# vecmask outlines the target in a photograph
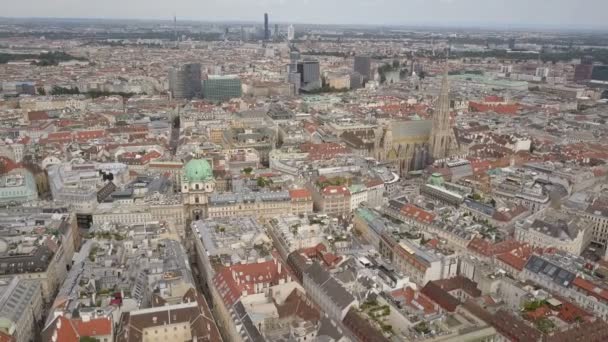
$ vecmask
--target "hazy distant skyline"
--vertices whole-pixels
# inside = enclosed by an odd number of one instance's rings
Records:
[[[217,21],[243,20],[248,21],[262,21],[263,12],[269,13],[270,22],[324,24],[422,25],[463,26],[478,26],[504,28],[517,27],[578,28],[607,29],[608,0],[602,0],[163,0],[109,0],[97,1],[75,0],[41,0],[19,1],[0,0],[3,5],[2,16],[11,17],[102,18],[133,19],[170,19],[175,13],[179,19],[190,20]]]

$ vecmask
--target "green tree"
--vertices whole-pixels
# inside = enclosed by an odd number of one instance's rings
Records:
[[[99,340],[95,338],[87,336],[86,336],[79,338],[79,342],[99,342]]]
[[[37,89],[37,93],[40,95],[44,95],[42,96],[46,95],[46,89],[45,91],[44,87],[39,87]]]
[[[257,186],[260,187],[264,187],[268,186],[272,184],[272,180],[269,179],[264,177],[259,177],[257,180]]]

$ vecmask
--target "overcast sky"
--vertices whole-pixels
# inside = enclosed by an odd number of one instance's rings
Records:
[[[270,14],[270,21],[304,23],[335,24],[370,24],[413,25],[436,24],[465,26],[470,25],[490,26],[504,28],[526,26],[560,28],[608,28],[608,0],[162,0],[0,0],[0,16],[31,17],[110,18],[167,19],[176,13],[178,18],[215,21],[236,20],[261,21],[264,11]]]

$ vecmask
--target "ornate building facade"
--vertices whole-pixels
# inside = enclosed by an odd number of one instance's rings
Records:
[[[215,190],[215,181],[213,175],[212,168],[209,162],[204,159],[192,159],[186,164],[182,175],[181,188],[186,215],[191,220],[198,220],[208,217],[208,198]]]
[[[393,164],[400,174],[403,175],[410,171],[423,169],[426,166],[429,159],[428,154],[428,144],[432,123],[430,120],[420,120],[416,121],[404,121],[392,122],[383,128],[377,154],[377,159],[387,161]]]

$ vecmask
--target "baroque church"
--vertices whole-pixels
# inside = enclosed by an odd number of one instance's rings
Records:
[[[432,120],[394,121],[382,129],[376,151],[376,159],[391,162],[402,176],[411,171],[421,170],[435,161],[446,159],[453,155],[458,154],[458,146],[450,119],[449,81],[446,73],[443,77],[438,102],[438,109],[434,112]]]
[[[207,217],[208,198],[215,190],[215,181],[213,175],[212,168],[209,162],[204,159],[191,159],[184,167],[181,184],[181,190],[184,204],[186,211],[186,216],[191,220],[199,220]]]

